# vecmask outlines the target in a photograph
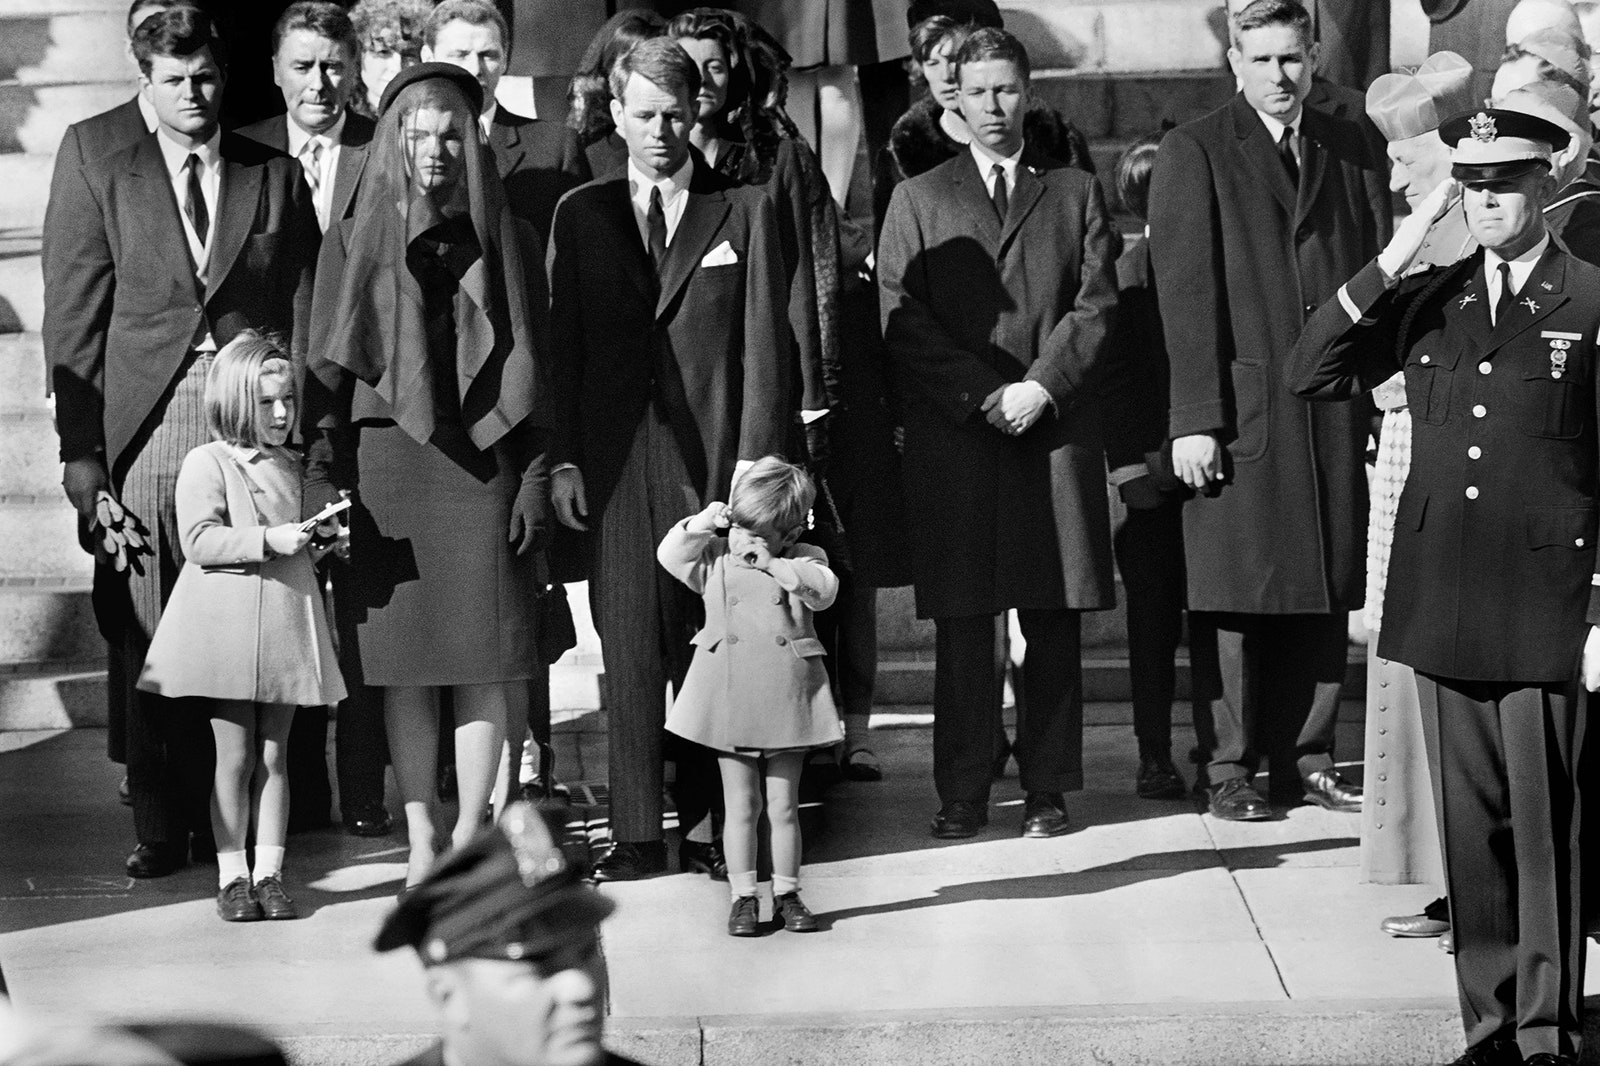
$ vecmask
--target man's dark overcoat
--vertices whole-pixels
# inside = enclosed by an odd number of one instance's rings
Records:
[[[1346,292],[1365,318],[1356,326],[1336,300],[1313,316],[1297,348],[1290,385],[1303,396],[1339,400],[1370,389],[1403,367],[1413,424],[1411,470],[1398,505],[1379,654],[1431,675],[1470,680],[1560,684],[1574,679],[1589,623],[1600,623],[1600,588],[1592,587],[1600,518],[1600,440],[1597,436],[1596,339],[1600,329],[1600,270],[1561,250],[1552,240],[1507,316],[1491,329],[1481,250],[1458,264],[1409,276],[1389,292],[1375,263],[1351,280]]]
[[[344,125],[340,134],[338,161],[329,213],[329,227],[352,214],[355,196],[375,131],[375,121],[352,110],[347,110]],[[278,115],[239,129],[237,133],[284,153],[288,151],[288,115]]]
[[[297,162],[246,137],[222,134],[222,205],[216,219],[207,286],[202,290],[196,278],[156,133],[149,133],[128,147],[83,164],[87,196],[75,211],[63,215],[53,237],[61,259],[51,286],[66,313],[52,317],[47,340],[63,461],[88,457],[101,448],[115,484],[148,417],[158,409],[198,336],[208,328],[221,346],[244,328],[281,333],[299,353],[310,302],[313,269],[321,236]]]
[[[918,615],[936,618],[993,614],[1009,608],[1103,609],[1113,603],[1111,553],[1101,425],[1092,399],[1107,351],[1106,340],[1117,298],[1114,237],[1099,186],[1090,175],[1025,149],[1003,228],[970,151],[896,187],[879,245],[881,311],[896,387],[904,406],[907,514]],[[1024,379],[1040,382],[1055,402],[1026,433],[1013,439],[988,423],[980,405],[997,387]]]
[[[1385,164],[1361,125],[1306,108],[1301,130],[1304,153],[1297,191],[1260,116],[1237,94],[1226,106],[1172,130],[1161,143],[1150,189],[1152,259],[1171,368],[1170,436],[1215,433],[1232,454],[1233,472],[1218,496],[1197,498],[1184,508],[1189,605],[1192,610],[1271,614],[1329,614],[1361,604],[1367,498],[1362,456],[1369,425],[1362,405],[1311,405],[1289,393],[1282,380],[1289,353],[1307,317],[1380,249],[1390,229],[1388,197],[1375,196],[1371,173]]]
[[[502,106],[497,108],[491,121],[487,141],[496,159],[496,166],[505,188],[507,203],[514,215],[533,223],[542,247],[548,247],[552,220],[557,204],[564,194],[590,180],[591,175],[588,158],[581,147],[575,131],[558,121],[528,118],[509,111]]]

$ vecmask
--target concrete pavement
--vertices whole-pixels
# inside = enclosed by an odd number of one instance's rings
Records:
[[[1436,886],[1383,887],[1357,883],[1358,818],[1300,806],[1278,821],[1245,825],[1217,822],[1186,801],[1148,802],[1132,796],[1133,739],[1126,724],[1091,725],[1086,733],[1086,791],[1067,797],[1077,832],[1049,841],[1017,837],[1022,798],[1014,774],[996,786],[989,830],[971,841],[939,842],[928,837],[930,732],[925,717],[910,713],[877,722],[872,740],[888,775],[883,783],[838,785],[828,792],[808,844],[803,893],[824,927],[810,937],[779,932],[747,941],[726,936],[727,889],[688,874],[605,888],[621,905],[605,929],[613,1047],[652,1063],[1067,1063],[1370,1066],[1448,1061],[1460,1049],[1452,967],[1433,941],[1391,941],[1375,928],[1382,915],[1415,910],[1437,893]],[[0,733],[0,964],[18,1009],[50,1018],[207,1014],[251,1021],[284,1040],[298,1063],[391,1063],[425,1041],[433,1023],[414,958],[372,954],[369,945],[404,871],[400,837],[358,841],[335,829],[291,838],[287,881],[306,914],[300,922],[228,926],[213,915],[214,869],[189,869],[159,881],[131,882],[120,870],[131,840],[129,815],[113,798],[119,771],[103,759],[103,732]],[[561,776],[579,782],[604,782],[604,715],[579,713],[557,726]],[[1342,750],[1359,751],[1359,707],[1351,704],[1341,729]],[[1125,708],[1091,707],[1090,721],[1125,722]],[[1176,753],[1193,742],[1180,729]]]

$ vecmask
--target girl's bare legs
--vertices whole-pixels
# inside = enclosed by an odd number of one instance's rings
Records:
[[[290,803],[287,776],[287,756],[288,738],[296,707],[284,704],[257,704],[256,709],[255,768],[251,783],[252,801],[256,825],[256,858],[254,879],[281,873]]]
[[[434,860],[434,835],[433,808],[437,775],[438,713],[435,691],[432,687],[392,686],[384,689],[384,711],[391,758],[403,804],[410,851],[405,882],[407,886],[415,885],[427,875]],[[456,712],[458,722],[462,720],[463,710],[458,704]]]
[[[472,837],[480,826],[500,769],[505,738],[508,707],[508,685],[525,682],[496,683],[455,686],[453,690],[456,722],[454,737],[458,786],[459,812],[452,836],[452,846],[460,846]]]
[[[216,747],[216,761],[210,809],[212,827],[219,854],[243,854],[249,830],[256,751],[256,704],[250,701],[214,700],[210,702],[210,721]]]

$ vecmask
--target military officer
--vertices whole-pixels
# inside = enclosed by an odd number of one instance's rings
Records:
[[[1452,174],[1402,223],[1391,243],[1313,316],[1298,343],[1288,372],[1290,388],[1308,399],[1349,400],[1403,369],[1413,424],[1411,469],[1398,505],[1379,654],[1415,668],[1422,711],[1438,735],[1445,864],[1467,1049],[1456,1063],[1471,1066],[1576,1064],[1581,1040],[1582,928],[1579,912],[1578,760],[1584,735],[1584,690],[1600,686],[1600,575],[1595,574],[1600,455],[1596,400],[1596,339],[1600,332],[1600,270],[1574,258],[1548,236],[1541,207],[1557,189],[1550,161],[1569,135],[1550,121],[1511,110],[1486,109],[1452,118],[1439,131],[1454,146]],[[1459,188],[1478,251],[1454,264],[1406,275],[1429,224],[1444,213]]]
[[[634,1062],[602,1048],[604,970],[599,948],[599,925],[616,906],[584,880],[586,843],[563,849],[561,816],[520,802],[508,806],[498,822],[443,858],[428,877],[404,893],[380,931],[374,947],[383,952],[407,945],[416,950],[425,968],[427,993],[442,1017],[443,1039],[402,1066],[628,1066]]]

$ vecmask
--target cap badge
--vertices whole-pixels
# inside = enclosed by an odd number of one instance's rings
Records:
[[[1483,142],[1493,142],[1497,137],[1496,127],[1494,118],[1481,111],[1469,120],[1471,134],[1477,140]]]
[[[531,888],[563,870],[567,864],[541,816],[525,804],[516,804],[507,808],[499,825],[511,846],[520,878],[526,887]]]

